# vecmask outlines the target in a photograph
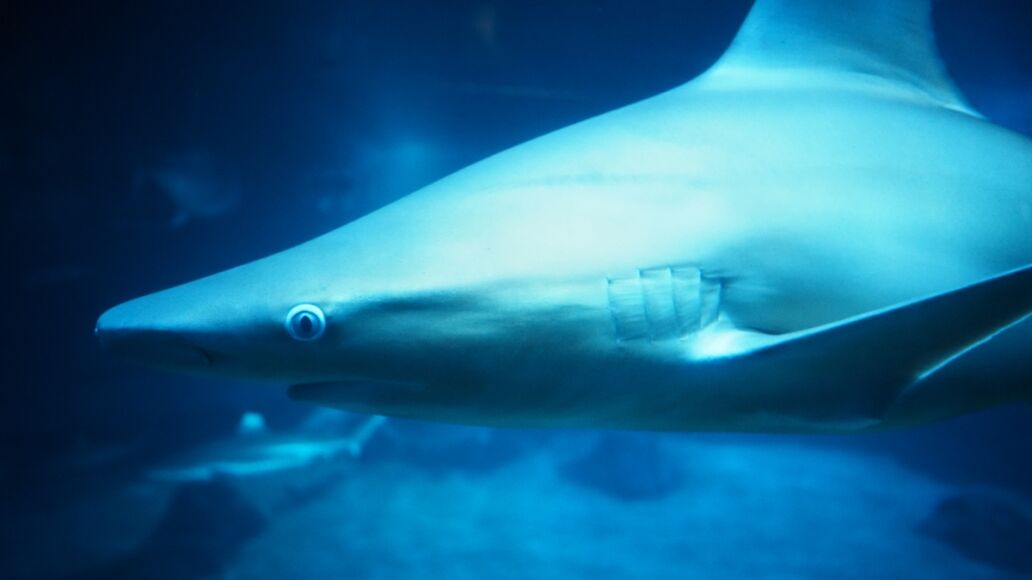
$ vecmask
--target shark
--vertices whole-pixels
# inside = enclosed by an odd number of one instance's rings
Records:
[[[147,469],[143,475],[148,482],[177,484],[225,479],[243,479],[303,469],[316,464],[343,458],[355,458],[361,455],[366,445],[385,421],[385,417],[374,415],[362,418],[346,434],[332,433],[302,432],[291,434],[274,434],[265,429],[264,416],[249,411],[242,416],[235,436],[209,443]]]
[[[757,0],[726,52],[702,75],[661,94],[575,124],[489,157],[320,237],[272,256],[116,306],[99,316],[95,333],[110,352],[155,368],[287,386],[290,398],[360,413],[490,426],[797,433],[861,432],[911,426],[1032,399],[1032,198],[1032,141],[990,122],[971,107],[950,78],[934,43],[931,0]]]

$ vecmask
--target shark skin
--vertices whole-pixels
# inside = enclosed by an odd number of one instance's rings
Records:
[[[1032,282],[1032,141],[981,119],[954,89],[935,53],[928,0],[861,1],[759,0],[729,50],[706,74],[666,93],[560,130],[488,158],[326,235],[268,258],[117,306],[100,316],[96,334],[111,351],[157,368],[291,385],[291,397],[357,412],[483,425],[779,432],[843,432],[913,425],[1029,398]]]

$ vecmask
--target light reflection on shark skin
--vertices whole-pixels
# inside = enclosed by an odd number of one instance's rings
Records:
[[[295,398],[355,411],[461,423],[545,427],[559,426],[678,430],[825,432],[879,429],[916,424],[1029,398],[1031,324],[1022,322],[1032,310],[1032,145],[1026,138],[993,125],[974,112],[950,82],[933,47],[929,0],[848,1],[759,0],[727,53],[705,75],[666,93],[561,130],[484,160],[320,238],[269,258],[115,307],[98,320],[97,335],[111,351],[159,368],[289,384]]]

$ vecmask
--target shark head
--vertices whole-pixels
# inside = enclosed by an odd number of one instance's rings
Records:
[[[406,416],[464,412],[483,389],[492,370],[468,352],[478,342],[482,353],[508,341],[506,310],[491,301],[491,292],[472,292],[466,283],[442,284],[425,278],[418,269],[377,264],[408,264],[425,258],[411,254],[427,246],[393,241],[381,228],[364,227],[370,220],[361,221],[276,255],[115,306],[98,317],[95,332],[102,346],[113,354],[148,367],[203,376],[290,385],[295,398],[307,398],[315,392],[323,400],[327,388],[334,392],[332,406],[355,411]]]
[[[328,267],[320,274],[316,266],[329,258],[323,254],[314,264],[310,249],[300,247],[276,256],[126,302],[103,313],[97,321],[95,332],[102,345],[111,352],[138,363],[167,370],[250,380],[304,382],[342,378],[338,366],[326,358],[331,343],[343,340],[343,298],[338,294],[331,299],[326,292]]]

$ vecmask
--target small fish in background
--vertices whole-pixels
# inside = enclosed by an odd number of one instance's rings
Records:
[[[225,215],[235,209],[240,203],[241,193],[238,180],[218,164],[210,153],[201,149],[194,149],[171,156],[157,166],[138,170],[133,180],[133,193],[138,196],[156,193],[174,205],[174,213],[167,224],[174,229],[183,227],[195,220],[211,220]]]

